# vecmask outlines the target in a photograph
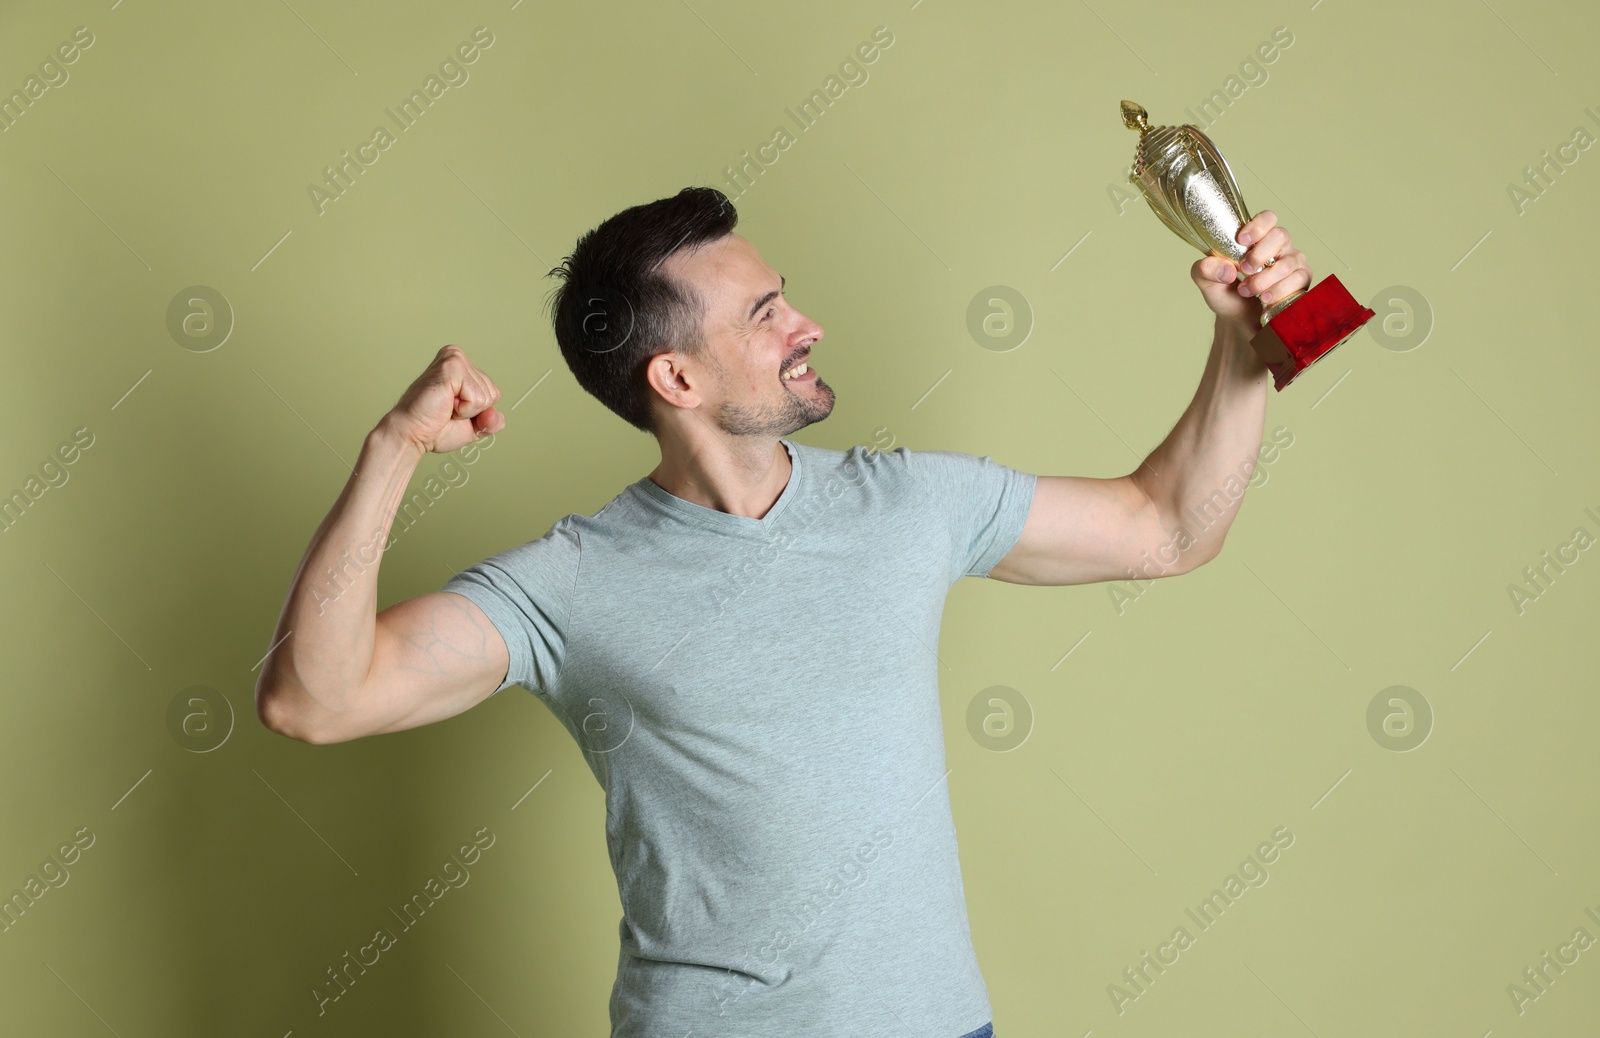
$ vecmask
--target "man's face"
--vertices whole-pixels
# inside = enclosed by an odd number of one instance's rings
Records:
[[[731,233],[687,254],[675,254],[662,265],[664,273],[693,288],[707,304],[703,327],[704,349],[697,359],[705,362],[699,388],[703,415],[729,435],[783,437],[827,417],[834,405],[835,393],[808,365],[812,347],[824,334],[822,328],[788,304],[782,294],[783,278],[763,260],[749,240]],[[799,376],[787,377],[800,368]]]

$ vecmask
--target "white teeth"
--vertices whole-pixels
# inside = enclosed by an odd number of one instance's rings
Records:
[[[805,374],[808,369],[808,363],[803,363],[782,375],[782,379],[792,379]]]

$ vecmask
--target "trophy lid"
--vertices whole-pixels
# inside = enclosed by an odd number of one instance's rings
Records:
[[[1193,156],[1198,147],[1210,152],[1225,166],[1225,162],[1215,147],[1199,128],[1188,124],[1173,126],[1151,126],[1146,108],[1131,100],[1121,100],[1121,118],[1127,128],[1140,131],[1140,139],[1136,147],[1134,161],[1130,170],[1130,180],[1137,179],[1147,169],[1165,158],[1170,162],[1173,154],[1178,151]]]
[[[1149,123],[1147,110],[1136,102],[1124,99],[1120,105],[1122,121],[1127,128],[1139,131],[1140,139],[1136,148],[1134,162],[1130,172],[1130,179],[1135,179],[1150,165],[1155,158],[1176,148],[1183,148],[1185,144],[1183,131],[1190,127],[1153,126]]]
[[[1125,99],[1120,102],[1122,119],[1126,127],[1139,130],[1142,135],[1150,130],[1147,111],[1138,103]]]

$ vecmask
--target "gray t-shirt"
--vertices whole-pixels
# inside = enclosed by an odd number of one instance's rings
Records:
[[[614,1038],[895,1034],[957,1038],[992,1020],[987,990],[972,946],[948,793],[936,653],[945,598],[961,576],[984,576],[1018,541],[1032,501],[1036,477],[979,457],[951,452],[828,450],[784,441],[794,468],[785,488],[763,519],[731,515],[678,498],[643,477],[591,516],[567,515],[542,536],[471,566],[442,587],[476,602],[503,634],[511,658],[504,682],[532,689],[572,734],[605,792],[607,842],[622,904],[618,969],[609,1004]]]

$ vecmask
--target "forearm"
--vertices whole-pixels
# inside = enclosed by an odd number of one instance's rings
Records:
[[[1176,537],[1181,552],[1198,564],[1215,556],[1240,505],[1258,457],[1263,432],[1269,372],[1248,342],[1254,331],[1249,326],[1218,317],[1211,351],[1195,397],[1168,436],[1153,450],[1132,476],[1161,513],[1163,526]]]
[[[257,708],[264,721],[270,713],[282,718],[308,699],[325,708],[342,711],[368,678],[373,656],[379,563],[401,500],[424,450],[394,430],[387,418],[367,435],[354,471],[330,512],[318,528],[295,573],[256,688]]]

